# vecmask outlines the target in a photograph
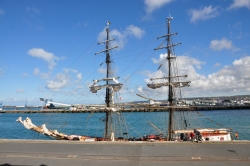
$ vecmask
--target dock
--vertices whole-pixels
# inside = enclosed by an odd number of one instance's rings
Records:
[[[32,166],[46,166],[59,165],[63,166],[76,165],[115,166],[150,166],[155,165],[160,166],[171,165],[180,166],[193,165],[206,166],[215,165],[226,166],[230,165],[245,166],[250,166],[250,155],[249,151],[250,147],[250,141],[232,141],[210,142],[197,143],[193,142],[90,142],[68,141],[23,140],[0,140],[0,166]]]
[[[94,113],[101,113],[106,111],[103,109],[77,109],[73,111],[68,109],[48,109],[32,110],[30,109],[20,110],[14,109],[16,110],[0,110],[0,113]],[[191,111],[202,111],[223,110],[238,110],[245,109],[250,110],[250,105],[246,105],[248,106],[192,106],[188,107],[191,108]],[[143,107],[135,108],[137,107],[133,108],[126,108],[120,111],[125,112],[160,112],[167,111],[167,107],[150,107],[152,108]],[[178,108],[186,108],[181,106]]]

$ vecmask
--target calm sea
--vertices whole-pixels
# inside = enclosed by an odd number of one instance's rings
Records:
[[[105,118],[104,113],[40,113],[26,114],[0,113],[0,139],[36,139],[45,140],[49,138],[41,134],[36,133],[33,131],[25,129],[24,126],[16,122],[17,117],[21,117],[24,119],[27,117],[31,118],[33,123],[38,126],[46,124],[47,128],[52,130],[56,129],[60,132],[70,135],[72,134],[102,137],[104,132],[104,122]],[[216,110],[212,111],[201,111],[197,114],[196,112],[188,112],[189,121],[188,124],[191,128],[196,126],[200,127],[215,128],[232,128],[233,132],[238,132],[240,140],[250,140],[250,110]],[[132,136],[139,137],[150,134],[160,134],[155,128],[156,127],[164,133],[167,131],[168,112],[135,112],[133,113],[123,113],[123,116],[116,114],[120,121],[125,121],[126,123],[122,124],[117,124],[112,128],[117,128],[121,125],[121,128],[128,130],[124,131],[120,133],[128,132],[127,138]],[[181,121],[184,118],[178,115],[175,117]],[[155,127],[152,126],[153,123]]]

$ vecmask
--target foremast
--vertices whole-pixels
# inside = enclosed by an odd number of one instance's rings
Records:
[[[94,80],[94,82],[92,86],[90,87],[90,91],[93,93],[97,93],[97,90],[104,88],[106,89],[105,100],[106,105],[105,112],[106,116],[105,120],[104,139],[106,140],[110,140],[114,139],[113,131],[112,126],[112,119],[111,112],[114,111],[114,112],[118,110],[117,109],[112,107],[114,104],[114,92],[116,92],[120,90],[123,84],[119,83],[118,81],[119,77],[112,77],[112,75],[111,70],[112,70],[111,66],[112,60],[111,62],[110,50],[117,48],[119,47],[117,46],[111,48],[110,40],[111,41],[116,40],[114,39],[110,39],[109,32],[109,28],[110,22],[107,22],[106,31],[106,40],[98,43],[98,45],[101,44],[105,44],[105,50],[98,52],[94,55],[101,53],[105,53],[106,55],[106,61],[105,59],[106,65],[106,78],[105,78],[98,80]],[[96,85],[101,81],[105,81],[105,84],[103,85]]]
[[[157,39],[161,38],[165,38],[167,45],[162,47],[161,48],[161,44],[158,48],[153,49],[156,50],[163,49],[167,49],[167,58],[166,56],[168,67],[168,75],[167,77],[157,78],[152,78],[150,79],[151,81],[160,79],[164,79],[168,82],[147,84],[148,87],[154,89],[159,88],[163,86],[168,86],[168,100],[170,108],[169,106],[168,109],[169,113],[168,128],[168,133],[167,140],[170,141],[172,140],[173,136],[172,136],[174,132],[173,133],[174,127],[173,129],[174,121],[174,117],[173,119],[175,108],[176,102],[175,104],[174,99],[175,93],[174,88],[180,87],[189,86],[190,82],[191,81],[185,82],[183,82],[179,81],[179,78],[182,77],[187,77],[187,75],[182,76],[174,75],[174,69],[173,62],[171,62],[177,58],[173,55],[173,48],[176,46],[180,45],[182,43],[174,44],[173,44],[171,39],[173,35],[177,35],[179,33],[171,33],[171,30],[170,23],[173,18],[174,17],[167,17],[167,25],[168,29],[167,34],[164,35],[157,38]]]

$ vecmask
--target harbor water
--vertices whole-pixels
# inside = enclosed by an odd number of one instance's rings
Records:
[[[38,126],[45,124],[48,129],[55,130],[70,135],[80,135],[102,137],[104,132],[105,120],[105,113],[32,113],[0,113],[0,139],[34,139],[45,140],[50,138],[30,130],[25,129],[24,126],[16,121],[17,117],[22,117],[24,119],[27,117],[31,118],[33,123]],[[199,124],[199,128],[231,128],[233,136],[237,130],[240,140],[250,140],[250,110],[211,110],[209,111],[202,111],[197,113],[196,111],[189,113],[190,123]],[[127,129],[125,137],[142,137],[143,135],[156,134],[161,134],[150,124],[154,124],[163,133],[167,133],[167,128],[168,112],[125,112],[123,114],[125,122],[122,127]]]

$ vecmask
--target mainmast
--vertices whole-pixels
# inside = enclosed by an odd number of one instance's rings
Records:
[[[177,57],[173,56],[173,47],[182,44],[180,43],[176,44],[172,44],[172,40],[171,39],[173,35],[177,35],[178,33],[171,33],[170,21],[174,18],[172,17],[167,17],[167,25],[168,29],[167,34],[164,35],[157,38],[157,39],[161,38],[165,38],[167,45],[162,47],[161,46],[161,45],[157,48],[153,50],[166,49],[167,49],[167,58],[166,56],[168,67],[168,76],[160,78],[152,78],[150,79],[151,81],[160,79],[164,79],[168,81],[169,82],[157,83],[147,84],[148,87],[154,89],[159,88],[163,86],[168,86],[169,91],[168,92],[168,100],[170,108],[169,106],[168,110],[169,112],[168,131],[168,138],[167,136],[168,141],[171,141],[173,137],[172,138],[173,131],[174,117],[173,119],[174,113],[174,109],[175,111],[174,105],[175,107],[174,98],[174,88],[178,87],[189,86],[190,82],[185,82],[175,81],[177,80],[181,77],[187,77],[187,75],[182,76],[178,76],[174,75],[173,68],[174,70],[173,61]],[[160,65],[159,69],[161,67]]]
[[[110,63],[111,63],[110,59],[109,48],[109,23],[107,23],[106,34],[107,32],[106,43],[106,68],[107,66],[106,73],[106,78],[109,78],[111,66]],[[108,131],[110,130],[109,119],[110,121],[111,111],[109,109],[106,109],[105,127],[105,130],[104,137],[106,141],[108,138]],[[106,106],[107,108],[110,107],[110,89],[108,88],[109,82],[109,80],[106,80],[106,93],[105,100]]]
[[[95,53],[97,54],[105,52],[106,54],[106,61],[105,59],[106,65],[106,78],[105,78],[98,80],[94,80],[94,82],[92,86],[90,87],[90,91],[93,93],[97,93],[97,90],[99,90],[103,88],[106,88],[105,101],[106,105],[105,112],[106,110],[105,117],[106,115],[105,122],[104,139],[107,140],[111,139],[111,136],[113,132],[111,123],[112,121],[111,113],[113,109],[111,107],[112,104],[114,104],[113,96],[115,91],[116,92],[120,90],[122,86],[117,79],[120,77],[115,77],[111,75],[111,60],[110,53],[109,51],[113,49],[118,48],[118,46],[116,46],[112,48],[110,46],[110,41],[116,40],[114,39],[110,39],[109,34],[109,28],[110,22],[107,22],[106,33],[106,40],[98,43],[99,44],[105,44],[105,50]],[[97,85],[98,81],[99,83],[101,81],[105,81],[105,85]],[[111,82],[115,82],[116,83],[111,83]]]
[[[171,81],[172,77],[171,64],[171,41],[170,24],[170,20],[174,19],[172,17],[168,17],[167,20],[168,29],[167,40],[167,52],[168,68],[168,81],[169,83],[173,82]],[[173,129],[173,113],[174,109],[175,108],[171,107],[169,109],[169,116],[168,133],[168,141],[170,141],[172,137]],[[168,99],[170,107],[171,106],[173,106],[173,89],[170,83],[169,86],[169,92],[168,97],[169,95]]]

